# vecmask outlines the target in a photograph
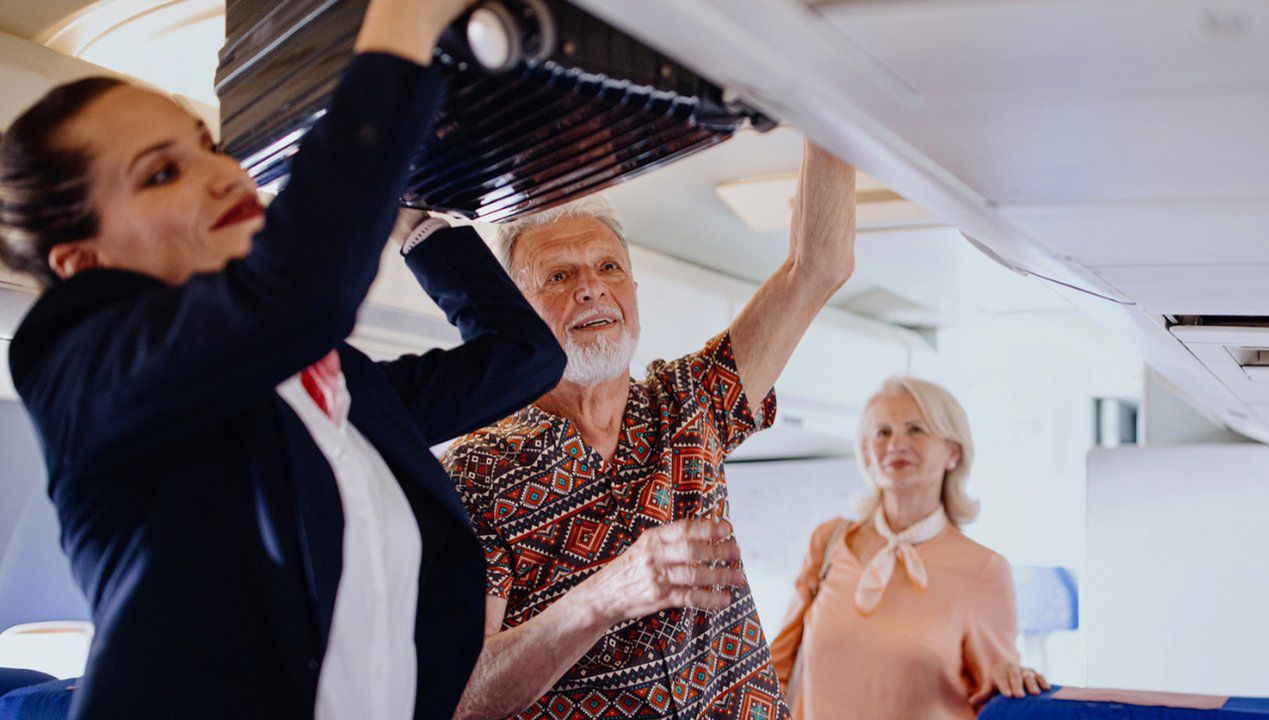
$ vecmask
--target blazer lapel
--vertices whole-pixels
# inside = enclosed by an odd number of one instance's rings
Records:
[[[469,518],[452,484],[430,452],[426,442],[403,405],[367,357],[343,345],[339,349],[346,382],[352,399],[348,420],[375,446],[404,489],[418,520],[424,554],[419,577],[424,575],[456,527],[472,535]],[[343,510],[338,488],[329,464],[295,412],[280,397],[275,399],[282,417],[282,426],[295,490],[298,533],[310,592],[315,601],[323,654],[332,623],[335,600],[342,569],[343,533]]]
[[[296,521],[310,593],[315,602],[323,653],[332,622],[335,600],[342,569],[343,535],[343,510],[338,487],[331,468],[303,423],[280,396],[276,402],[282,417],[282,425],[296,500]]]
[[[428,497],[463,527],[470,527],[469,517],[451,481],[431,454],[429,446],[398,396],[394,393],[372,361],[345,345],[340,347],[341,363],[352,399],[349,420],[376,448],[397,474],[399,482],[410,483],[424,491]],[[444,412],[445,408],[437,408],[436,412]]]

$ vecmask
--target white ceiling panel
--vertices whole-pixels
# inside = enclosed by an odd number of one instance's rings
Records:
[[[1123,89],[1180,89],[1269,82],[1269,3],[1250,0],[1115,0],[983,0],[853,1],[817,4],[818,11],[841,33],[867,51],[926,100],[989,93],[1014,95],[1108,91]]]
[[[895,125],[911,143],[986,198],[1001,205],[1019,205],[1269,195],[1269,176],[1265,161],[1269,153],[1269,87],[1237,92],[1220,89],[1183,95],[1136,90],[1095,96],[1054,93],[1022,96],[993,95],[948,99],[920,114],[897,114]]]
[[[1041,281],[1007,271],[967,243],[957,231],[948,227],[861,234],[856,243],[856,262],[861,274],[872,282],[899,293],[904,297],[938,311],[942,317],[953,317],[965,313],[1049,311],[1070,309],[1068,305]],[[856,290],[848,284],[846,291],[849,295]]]
[[[1269,263],[1269,196],[1264,197],[1090,205],[1061,205],[1000,208],[1002,213],[1035,235],[1044,239],[1085,266],[1213,264]]]
[[[218,101],[213,88],[218,53],[224,41],[225,0],[179,0],[172,2],[149,0],[113,0],[95,3],[50,28],[37,40],[54,49],[152,84],[168,92],[195,100],[214,109]]]
[[[1269,152],[1269,28],[1269,3],[1251,1],[1143,0],[920,1],[903,2],[848,2],[818,8],[846,45],[875,59],[872,75],[878,87],[911,89],[890,94],[890,102],[851,91],[849,72],[841,75],[837,85],[904,139],[983,196],[999,204],[1079,203],[1093,201],[1269,194],[1269,174],[1262,171]]]
[[[1255,415],[1262,421],[1267,424],[1269,424],[1269,403],[1265,403],[1261,404],[1252,404],[1250,407]]]
[[[1105,280],[1149,312],[1164,315],[1210,315],[1269,316],[1269,264],[1121,267],[1104,268],[1099,272]]]

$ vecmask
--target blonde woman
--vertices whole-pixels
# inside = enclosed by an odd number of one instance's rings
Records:
[[[858,434],[857,461],[873,492],[861,502],[859,521],[831,520],[816,528],[795,587],[795,597],[784,627],[771,646],[775,666],[796,718],[847,720],[938,720],[974,717],[979,706],[997,692],[1014,698],[1049,687],[1042,675],[1020,666],[1014,643],[1018,625],[1009,566],[1002,556],[964,536],[959,528],[976,517],[979,505],[964,492],[974,456],[968,421],[960,404],[941,386],[913,378],[892,378],[866,403]]]

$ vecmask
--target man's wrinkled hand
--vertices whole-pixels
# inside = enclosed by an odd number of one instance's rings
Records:
[[[644,616],[667,608],[688,607],[710,610],[724,609],[731,603],[731,587],[743,586],[745,579],[739,566],[740,554],[729,523],[700,520],[685,520],[647,530],[630,548],[577,588],[585,587],[589,605],[610,624]]]
[[[833,287],[841,287],[853,273],[855,265],[856,192],[854,167],[844,162],[810,141],[804,141],[803,156],[797,192],[793,202],[793,221],[790,236],[790,256],[800,271]]]

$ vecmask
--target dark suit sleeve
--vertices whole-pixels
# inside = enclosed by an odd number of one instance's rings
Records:
[[[406,260],[420,284],[462,334],[463,344],[451,350],[434,350],[422,355],[407,355],[380,365],[429,442],[435,444],[484,426],[522,408],[555,386],[563,371],[566,359],[553,335],[526,300],[473,229],[462,227],[441,230],[410,252]]]
[[[426,136],[441,95],[442,83],[435,71],[386,54],[362,54],[351,62],[325,116],[309,131],[293,161],[289,184],[267,211],[265,228],[255,237],[250,254],[219,272],[196,276],[177,288],[155,283],[143,292],[88,315],[30,364],[32,372],[14,373],[21,393],[50,443],[66,462],[117,462],[119,450],[133,451],[163,443],[174,434],[227,419],[336,346],[352,331],[357,311],[375,275],[382,246],[392,226],[411,157]]]

